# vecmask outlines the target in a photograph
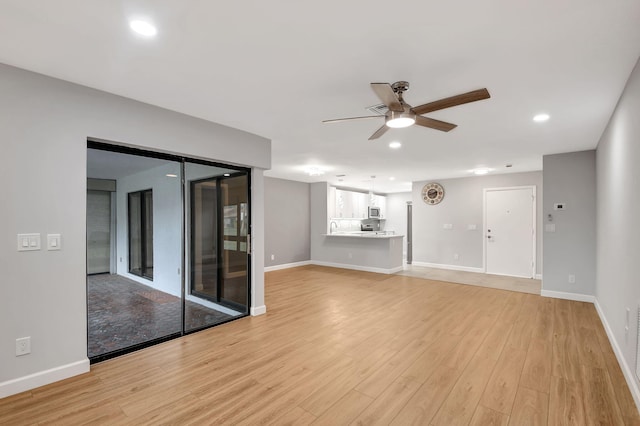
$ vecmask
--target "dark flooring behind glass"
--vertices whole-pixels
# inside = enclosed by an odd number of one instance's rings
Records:
[[[181,299],[118,275],[108,274],[87,276],[88,306],[88,354],[90,358],[170,335],[181,331]],[[205,307],[187,300],[186,304],[185,329],[190,330],[226,321],[235,317]]]

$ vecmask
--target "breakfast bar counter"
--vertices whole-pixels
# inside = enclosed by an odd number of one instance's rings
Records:
[[[342,232],[327,234],[322,234],[320,244],[324,255],[324,259],[318,259],[317,263],[337,267],[389,274],[401,271],[403,267],[403,235],[386,232],[372,232]]]

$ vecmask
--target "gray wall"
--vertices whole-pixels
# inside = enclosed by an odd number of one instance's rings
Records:
[[[310,184],[301,182],[265,177],[264,181],[265,189],[265,256],[264,261],[266,267],[310,260]],[[275,260],[270,260],[273,254]]]
[[[492,188],[536,185],[537,206],[536,273],[542,274],[541,238],[542,188],[542,172],[499,174],[464,178],[437,180],[445,189],[445,197],[439,205],[427,205],[422,201],[421,192],[427,181],[413,183],[412,197],[413,203],[413,262],[419,262],[473,268],[483,268],[483,188]],[[443,229],[443,224],[453,224],[453,229]],[[467,230],[468,225],[476,225],[477,230]],[[459,258],[455,261],[454,254],[458,254]]]
[[[549,232],[545,229],[540,230],[543,234],[543,253],[544,263],[543,290],[583,294],[593,296],[595,291],[596,215],[596,187],[595,151],[586,151],[543,156],[544,195],[543,200],[543,226],[555,224],[555,232]],[[554,210],[555,203],[566,203],[566,210]],[[575,276],[575,283],[569,283],[568,279],[570,274]],[[552,221],[549,220],[548,214],[552,215]]]
[[[640,259],[640,198],[638,194],[640,179],[640,61],[632,73],[615,111],[598,144],[596,159],[597,191],[597,243],[596,286],[595,293],[598,305],[613,333],[615,344],[619,347],[627,365],[633,371],[636,364],[637,316],[640,297],[640,287],[638,275],[638,263]],[[630,308],[630,329],[627,335],[624,331],[627,307]]]
[[[254,286],[258,287],[253,294],[254,306],[263,306],[263,228],[262,169],[270,167],[270,141],[252,134],[8,66],[0,64],[0,139],[5,162],[0,169],[3,208],[0,213],[0,268],[3,272],[0,293],[0,395],[46,383],[87,367],[85,258],[86,242],[86,145],[88,137],[121,142],[162,151],[253,167],[253,214]],[[46,242],[46,233],[62,233],[62,251],[16,252],[17,233],[41,233]],[[15,338],[31,336],[32,354],[15,357]]]
[[[314,260],[324,260],[325,256],[324,250],[322,246],[325,239],[322,235],[328,233],[328,212],[329,186],[327,182],[310,183],[310,258]]]

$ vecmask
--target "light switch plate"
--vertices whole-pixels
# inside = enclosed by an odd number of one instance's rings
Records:
[[[47,250],[52,251],[57,250],[61,250],[61,234],[48,234],[47,237]]]
[[[17,251],[36,251],[41,249],[41,239],[40,234],[36,233],[32,233],[28,234],[17,234]]]

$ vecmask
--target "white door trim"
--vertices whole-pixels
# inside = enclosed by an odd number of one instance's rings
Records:
[[[532,219],[533,223],[532,238],[532,266],[531,277],[535,278],[537,265],[537,255],[536,257],[537,249],[536,243],[537,237],[537,219],[536,214],[537,208],[537,200],[536,185],[526,185],[524,186],[498,187],[494,188],[483,188],[483,269],[484,273],[487,273],[487,258],[486,254],[487,250],[487,193],[491,191],[499,191],[525,189],[531,189],[533,197],[532,202]]]

